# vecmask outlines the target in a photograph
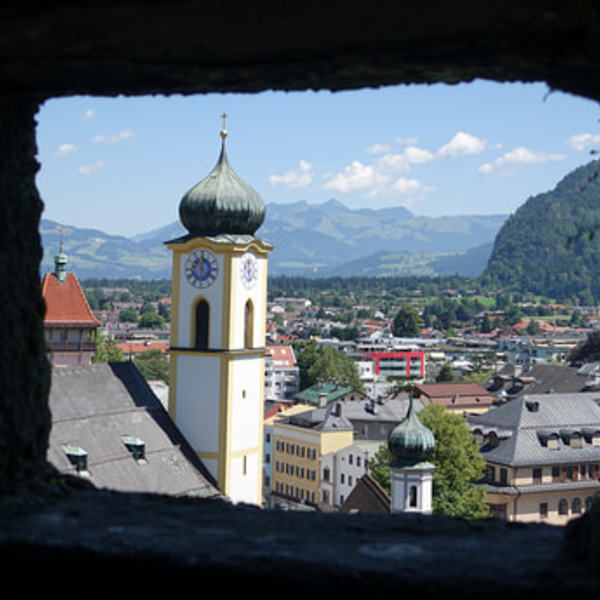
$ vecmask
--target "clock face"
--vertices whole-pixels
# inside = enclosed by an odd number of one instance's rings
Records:
[[[256,282],[257,278],[257,264],[256,259],[253,254],[247,253],[242,256],[241,261],[241,269],[240,273],[242,282],[247,288],[253,287]]]
[[[206,288],[213,284],[218,275],[218,265],[216,257],[210,251],[204,250],[196,250],[187,257],[186,264],[186,276],[189,283],[196,288]]]

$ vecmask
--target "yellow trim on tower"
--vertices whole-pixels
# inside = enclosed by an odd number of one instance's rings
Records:
[[[199,458],[203,459],[207,459],[218,460],[219,456],[217,452],[216,452],[194,451]]]
[[[172,282],[171,287],[172,291],[171,295],[172,299],[171,306],[170,346],[178,346],[179,328],[180,293],[180,253],[174,250],[172,258]]]
[[[265,347],[258,348],[234,350],[232,351],[222,349],[218,351],[206,351],[184,348],[171,347],[168,352],[172,355],[179,354],[183,355],[217,357],[231,358],[231,359],[244,357],[259,356],[264,356],[265,352]]]
[[[233,348],[230,342],[234,328],[232,321],[232,275],[233,267],[232,262],[233,258],[231,254],[223,254],[223,271],[222,304],[221,337],[221,346],[224,350]]]
[[[266,319],[267,311],[268,285],[268,263],[266,255],[265,258],[261,261],[263,265],[263,279],[262,283],[263,287],[262,304],[262,308],[260,320],[261,326],[261,340],[259,345],[265,345],[266,341]]]
[[[259,449],[258,459],[259,463],[258,468],[257,503],[260,507],[262,504],[262,492],[263,470],[264,442],[264,413],[265,377],[265,356],[260,361],[259,406],[259,433],[258,431]],[[266,304],[266,297],[263,302]]]
[[[230,404],[231,388],[230,384],[231,370],[231,365],[229,360],[222,358],[220,362],[220,387],[219,410],[219,418],[218,453],[217,478],[218,486],[222,493],[229,495],[229,460],[230,442],[229,438],[230,428]]]
[[[228,243],[218,243],[203,237],[197,237],[181,242],[169,242],[165,244],[171,250],[186,253],[196,248],[199,240],[201,240],[202,247],[207,248],[218,254],[242,254],[251,249],[258,254],[265,255],[269,253],[273,250],[273,246],[257,238],[253,238],[251,241],[244,244]]]
[[[249,455],[258,453],[261,449],[259,447],[255,447],[253,448],[239,450],[230,454],[230,459],[232,460],[241,457],[245,455]]]
[[[176,396],[177,390],[177,355],[170,355],[169,360],[169,384],[168,407],[168,413],[172,421],[176,422],[176,410],[177,400]]]

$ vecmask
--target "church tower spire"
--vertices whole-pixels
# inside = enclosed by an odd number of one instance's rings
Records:
[[[227,114],[223,113],[220,154],[216,165],[208,175],[184,194],[179,206],[180,220],[189,233],[166,244],[173,254],[169,413],[213,476],[220,490],[234,501],[258,504],[262,503],[262,423],[264,399],[264,372],[267,266],[267,258],[272,246],[254,236],[264,219],[265,205],[260,195],[234,172],[229,163],[225,148]]]

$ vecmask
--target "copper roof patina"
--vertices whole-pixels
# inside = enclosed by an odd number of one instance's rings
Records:
[[[410,465],[415,466],[421,463],[426,462],[433,452],[435,444],[433,433],[419,419],[414,409],[413,400],[411,394],[409,408],[407,417],[395,427],[391,431],[388,437],[388,446],[396,460],[392,462],[392,466],[406,466]]]
[[[242,234],[253,235],[263,222],[265,215],[265,204],[260,195],[234,172],[229,163],[225,149],[225,139],[227,132],[224,128],[221,132],[222,142],[221,152],[217,163],[209,175],[189,190],[183,197],[179,206],[180,220],[191,236],[215,236],[221,234]]]

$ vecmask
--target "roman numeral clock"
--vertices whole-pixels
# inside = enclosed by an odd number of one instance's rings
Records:
[[[238,177],[229,164],[225,149],[226,129],[221,130],[222,146],[217,164],[207,177],[186,192],[179,205],[179,217],[189,233],[165,243],[172,252],[172,315],[171,322],[169,414],[214,478],[219,490],[236,502],[262,504],[262,431],[264,396],[264,365],[267,286],[267,260],[273,246],[254,236],[264,219],[265,205],[258,193]]]

